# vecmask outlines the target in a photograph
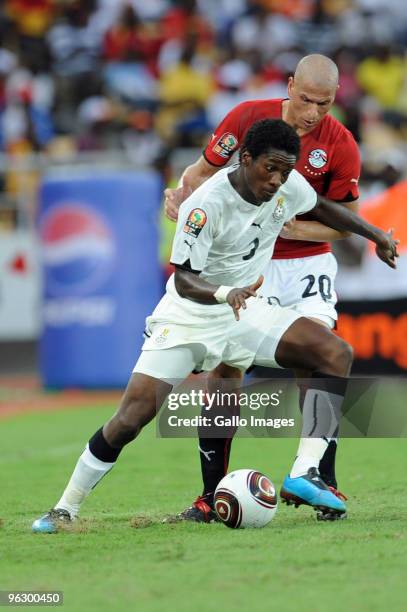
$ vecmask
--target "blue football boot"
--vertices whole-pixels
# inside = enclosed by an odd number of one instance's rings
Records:
[[[59,529],[60,526],[68,526],[73,523],[69,513],[65,510],[60,508],[54,508],[38,519],[35,520],[32,525],[32,531],[35,533],[56,533]]]
[[[311,506],[317,511],[317,520],[331,521],[346,518],[346,506],[341,498],[334,494],[321,478],[317,469],[313,467],[309,469],[307,474],[303,476],[292,478],[288,475],[284,480],[280,494],[282,501],[288,505],[293,505],[296,507],[303,504]]]

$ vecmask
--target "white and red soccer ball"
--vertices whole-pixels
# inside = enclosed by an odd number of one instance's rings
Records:
[[[218,518],[229,528],[264,527],[272,520],[277,510],[277,497],[274,485],[267,476],[257,471],[248,469],[241,469],[229,473],[221,480],[216,489],[214,497],[214,505]]]

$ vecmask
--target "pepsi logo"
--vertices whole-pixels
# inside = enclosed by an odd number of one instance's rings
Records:
[[[101,215],[93,209],[83,204],[69,203],[64,203],[54,207],[40,219],[40,235],[42,243],[42,252],[45,275],[45,285],[48,293],[55,296],[68,295],[82,295],[90,293],[101,286],[111,276],[115,253],[115,246],[112,233],[107,223]]]

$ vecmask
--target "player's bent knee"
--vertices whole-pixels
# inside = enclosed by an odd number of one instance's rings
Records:
[[[344,366],[346,369],[348,374],[351,367],[353,360],[353,349],[351,345],[342,340],[342,350],[341,355]]]
[[[326,345],[320,347],[320,364],[317,369],[334,375],[343,376],[348,376],[353,359],[353,350],[350,345],[340,338],[333,336],[330,342]]]

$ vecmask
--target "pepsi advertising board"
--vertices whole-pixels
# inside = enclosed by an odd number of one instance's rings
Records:
[[[74,387],[99,388],[121,387],[125,385],[142,346],[145,318],[153,309],[163,293],[162,271],[158,256],[158,237],[157,216],[161,201],[162,185],[160,176],[152,170],[144,172],[61,176],[57,174],[48,176],[42,184],[39,224],[43,278],[43,328],[40,346],[40,366],[44,386],[57,388]]]

